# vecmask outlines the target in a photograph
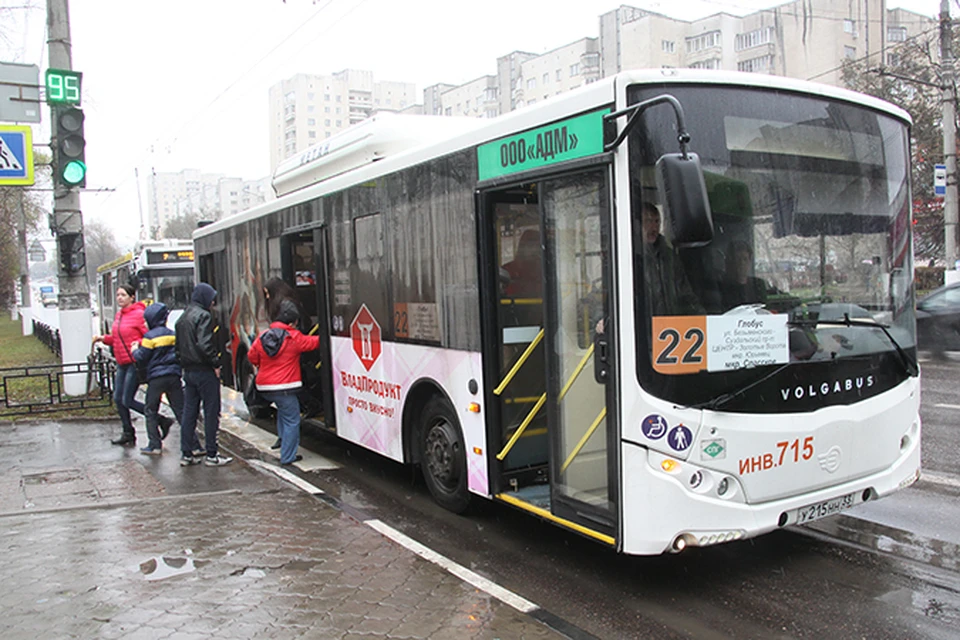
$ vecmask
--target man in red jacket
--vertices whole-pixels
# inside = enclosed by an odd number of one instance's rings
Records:
[[[280,464],[289,465],[303,458],[297,454],[300,437],[300,407],[297,395],[302,384],[299,354],[319,348],[319,336],[306,336],[294,327],[299,319],[299,313],[293,301],[285,300],[281,304],[275,321],[271,323],[270,328],[259,335],[248,353],[248,361],[258,369],[256,377],[257,388],[268,402],[274,403],[277,408],[277,429],[281,444]]]

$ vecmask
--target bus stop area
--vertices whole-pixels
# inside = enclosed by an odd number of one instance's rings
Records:
[[[295,484],[295,475],[275,470],[277,461],[238,458],[227,467],[180,467],[176,427],[163,456],[142,456],[136,447],[109,446],[118,426],[114,422],[60,421],[55,418],[4,424],[0,432],[0,554],[5,560],[0,571],[1,637],[6,638],[73,637],[126,638],[542,638],[564,637],[546,625],[384,536],[370,524]],[[256,429],[231,416],[225,403],[221,443],[228,454],[248,445],[229,432]],[[322,465],[324,460],[305,451],[305,464]],[[257,430],[265,442],[273,435]],[[142,436],[142,418],[135,423]]]

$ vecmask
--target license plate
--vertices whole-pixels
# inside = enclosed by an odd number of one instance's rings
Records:
[[[798,510],[797,524],[802,524],[835,514],[854,506],[854,500],[855,494],[851,493],[829,500],[802,508]]]

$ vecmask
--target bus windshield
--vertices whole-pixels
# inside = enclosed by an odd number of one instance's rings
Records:
[[[915,371],[916,350],[910,229],[908,124],[882,112],[836,100],[762,89],[663,85],[635,87],[627,93],[630,104],[669,92],[683,104],[693,150],[701,159],[714,225],[714,239],[704,247],[676,248],[671,245],[668,220],[662,222],[654,166],[661,154],[677,152],[677,126],[669,108],[648,108],[629,141],[638,377],[642,385],[661,397],[686,405],[715,406],[722,397],[727,409],[740,411],[799,410],[832,403],[849,403],[890,388]]]
[[[189,304],[193,286],[193,268],[167,268],[165,269],[150,269],[141,271],[141,291],[155,301],[164,303],[170,310],[185,309]]]

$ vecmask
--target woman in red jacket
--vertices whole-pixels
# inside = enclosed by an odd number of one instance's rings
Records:
[[[277,408],[277,429],[281,444],[280,464],[287,465],[302,459],[297,453],[300,437],[300,405],[297,395],[302,385],[299,354],[319,348],[319,336],[306,336],[294,327],[300,318],[297,306],[290,300],[282,300],[275,321],[271,323],[270,328],[259,335],[248,352],[248,361],[258,369],[256,380],[257,388],[267,401],[275,404]]]
[[[147,330],[144,319],[145,304],[134,300],[134,288],[126,283],[118,286],[116,297],[118,308],[110,334],[102,336],[98,335],[93,338],[93,342],[101,342],[111,347],[117,363],[114,396],[114,402],[122,424],[123,431],[120,437],[111,441],[114,445],[135,445],[136,435],[132,424],[130,410],[144,414],[144,404],[135,399],[138,382],[136,365],[131,353],[136,349]]]

